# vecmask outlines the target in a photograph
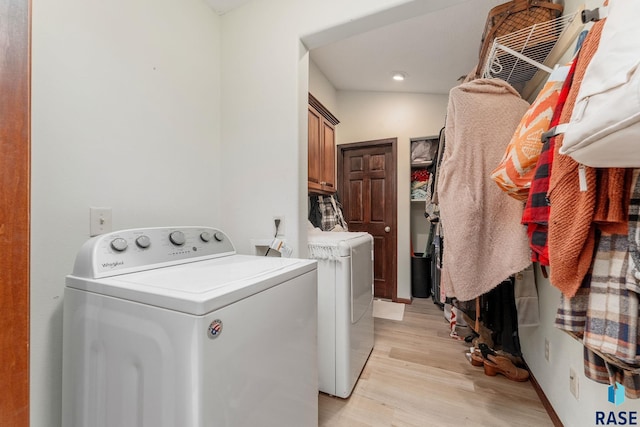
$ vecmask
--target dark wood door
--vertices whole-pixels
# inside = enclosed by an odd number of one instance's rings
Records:
[[[30,25],[29,0],[2,0],[0,4],[0,201],[0,285],[0,389],[2,393],[0,400],[0,426],[25,427],[29,425],[29,258],[30,236],[29,232],[30,132],[30,107],[29,100],[30,74],[29,29]]]
[[[362,231],[370,233],[374,239],[374,297],[397,300],[397,231],[396,208],[397,204],[396,189],[396,145],[397,139],[388,139],[339,145],[338,163],[340,196],[349,231]]]

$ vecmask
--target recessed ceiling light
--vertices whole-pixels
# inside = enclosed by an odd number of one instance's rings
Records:
[[[394,72],[392,76],[392,78],[396,81],[402,81],[406,79],[407,75],[406,73],[402,72]]]

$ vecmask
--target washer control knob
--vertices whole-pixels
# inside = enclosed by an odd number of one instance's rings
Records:
[[[200,235],[201,240],[204,242],[209,242],[211,239],[211,234],[208,232],[202,232]]]
[[[125,239],[121,238],[117,238],[113,240],[112,240],[110,245],[112,249],[113,249],[118,252],[121,252],[127,249],[128,245],[127,241]]]
[[[214,235],[215,240],[219,242],[222,242],[224,239],[224,234],[220,232],[215,232]]]
[[[182,246],[186,241],[184,233],[180,231],[175,231],[171,233],[170,232],[169,238],[171,242],[172,243],[177,246]]]
[[[144,249],[148,248],[151,244],[150,238],[149,237],[145,235],[140,235],[142,236],[137,237],[135,241],[137,246],[140,248]]]

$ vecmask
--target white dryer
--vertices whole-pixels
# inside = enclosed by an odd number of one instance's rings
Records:
[[[308,243],[310,257],[318,261],[318,352],[319,390],[330,395],[346,398],[350,396],[374,346],[373,291],[373,238],[370,234],[362,232],[322,232],[313,230],[309,232]]]
[[[218,229],[204,227],[176,227],[127,230],[99,236],[88,241],[79,251],[72,275],[67,276],[64,300],[63,377],[63,426],[68,427],[116,427],[125,426],[166,427],[317,426],[317,278],[315,261],[238,255],[228,237]]]

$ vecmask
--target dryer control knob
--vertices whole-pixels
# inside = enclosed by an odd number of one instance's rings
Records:
[[[121,252],[127,249],[128,245],[127,241],[125,239],[121,238],[117,238],[113,240],[112,240],[110,246],[111,244],[111,248],[118,252]]]
[[[151,244],[150,238],[146,235],[142,235],[137,238],[136,239],[135,241],[138,247],[144,249],[148,248]]]
[[[220,232],[215,232],[214,235],[215,240],[219,242],[222,242],[224,239],[224,234]]]
[[[171,242],[172,243],[177,246],[179,246],[183,245],[186,241],[184,233],[180,231],[175,231],[171,233],[170,232],[169,238]]]
[[[201,240],[204,242],[209,242],[211,239],[211,234],[208,232],[202,232],[200,235]]]

